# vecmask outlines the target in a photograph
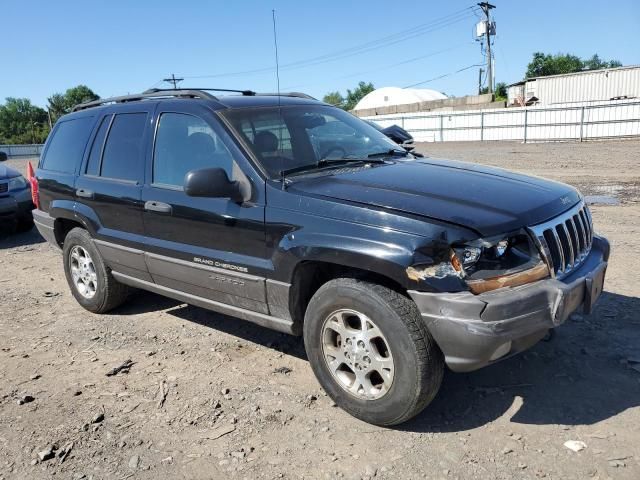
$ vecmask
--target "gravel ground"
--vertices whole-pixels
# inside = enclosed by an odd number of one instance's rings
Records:
[[[0,236],[0,479],[49,478],[79,479],[176,478],[339,478],[622,479],[640,479],[640,271],[639,141],[574,144],[454,143],[420,145],[418,149],[432,156],[476,161],[568,182],[591,194],[613,197],[617,204],[592,206],[597,231],[608,236],[614,246],[604,294],[592,315],[574,315],[552,339],[519,356],[474,373],[445,375],[443,388],[431,406],[417,418],[395,429],[384,429],[362,423],[333,406],[314,379],[299,339],[143,292],[109,315],[92,315],[78,306],[67,289],[59,253],[42,241],[37,232]],[[571,439],[587,445],[577,453],[563,445]],[[115,375],[106,374],[129,359],[134,364]],[[26,161],[8,161],[24,171]]]

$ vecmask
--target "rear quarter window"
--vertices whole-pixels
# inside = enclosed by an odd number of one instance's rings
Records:
[[[94,116],[87,116],[68,120],[58,123],[53,132],[43,158],[41,168],[48,170],[65,173],[75,173],[77,167],[82,160],[83,154],[94,123]]]

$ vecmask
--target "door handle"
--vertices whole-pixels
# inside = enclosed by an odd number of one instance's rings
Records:
[[[170,214],[172,211],[172,207],[168,204],[163,202],[155,201],[146,201],[144,206],[145,210],[154,212]]]
[[[92,191],[80,188],[76,190],[76,195],[79,197],[91,199],[94,198],[94,192]]]

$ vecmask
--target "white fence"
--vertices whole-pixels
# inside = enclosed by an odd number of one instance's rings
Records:
[[[523,107],[489,110],[480,110],[456,112],[419,112],[408,114],[394,114],[362,117],[376,122],[385,127],[396,124],[410,132],[416,141],[431,142],[454,141],[513,140],[527,142],[542,141],[585,140],[623,137],[640,136],[640,100],[622,100],[578,105],[572,104],[550,107]]]
[[[28,144],[26,145],[0,145],[0,152],[5,152],[8,157],[31,156],[38,156],[42,153],[43,144]]]

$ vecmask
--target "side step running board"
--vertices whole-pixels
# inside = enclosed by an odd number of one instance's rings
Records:
[[[118,281],[127,285],[156,293],[186,303],[227,315],[235,317],[278,331],[289,334],[296,335],[293,321],[278,318],[208,299],[183,292],[116,272],[112,271],[113,277]]]

